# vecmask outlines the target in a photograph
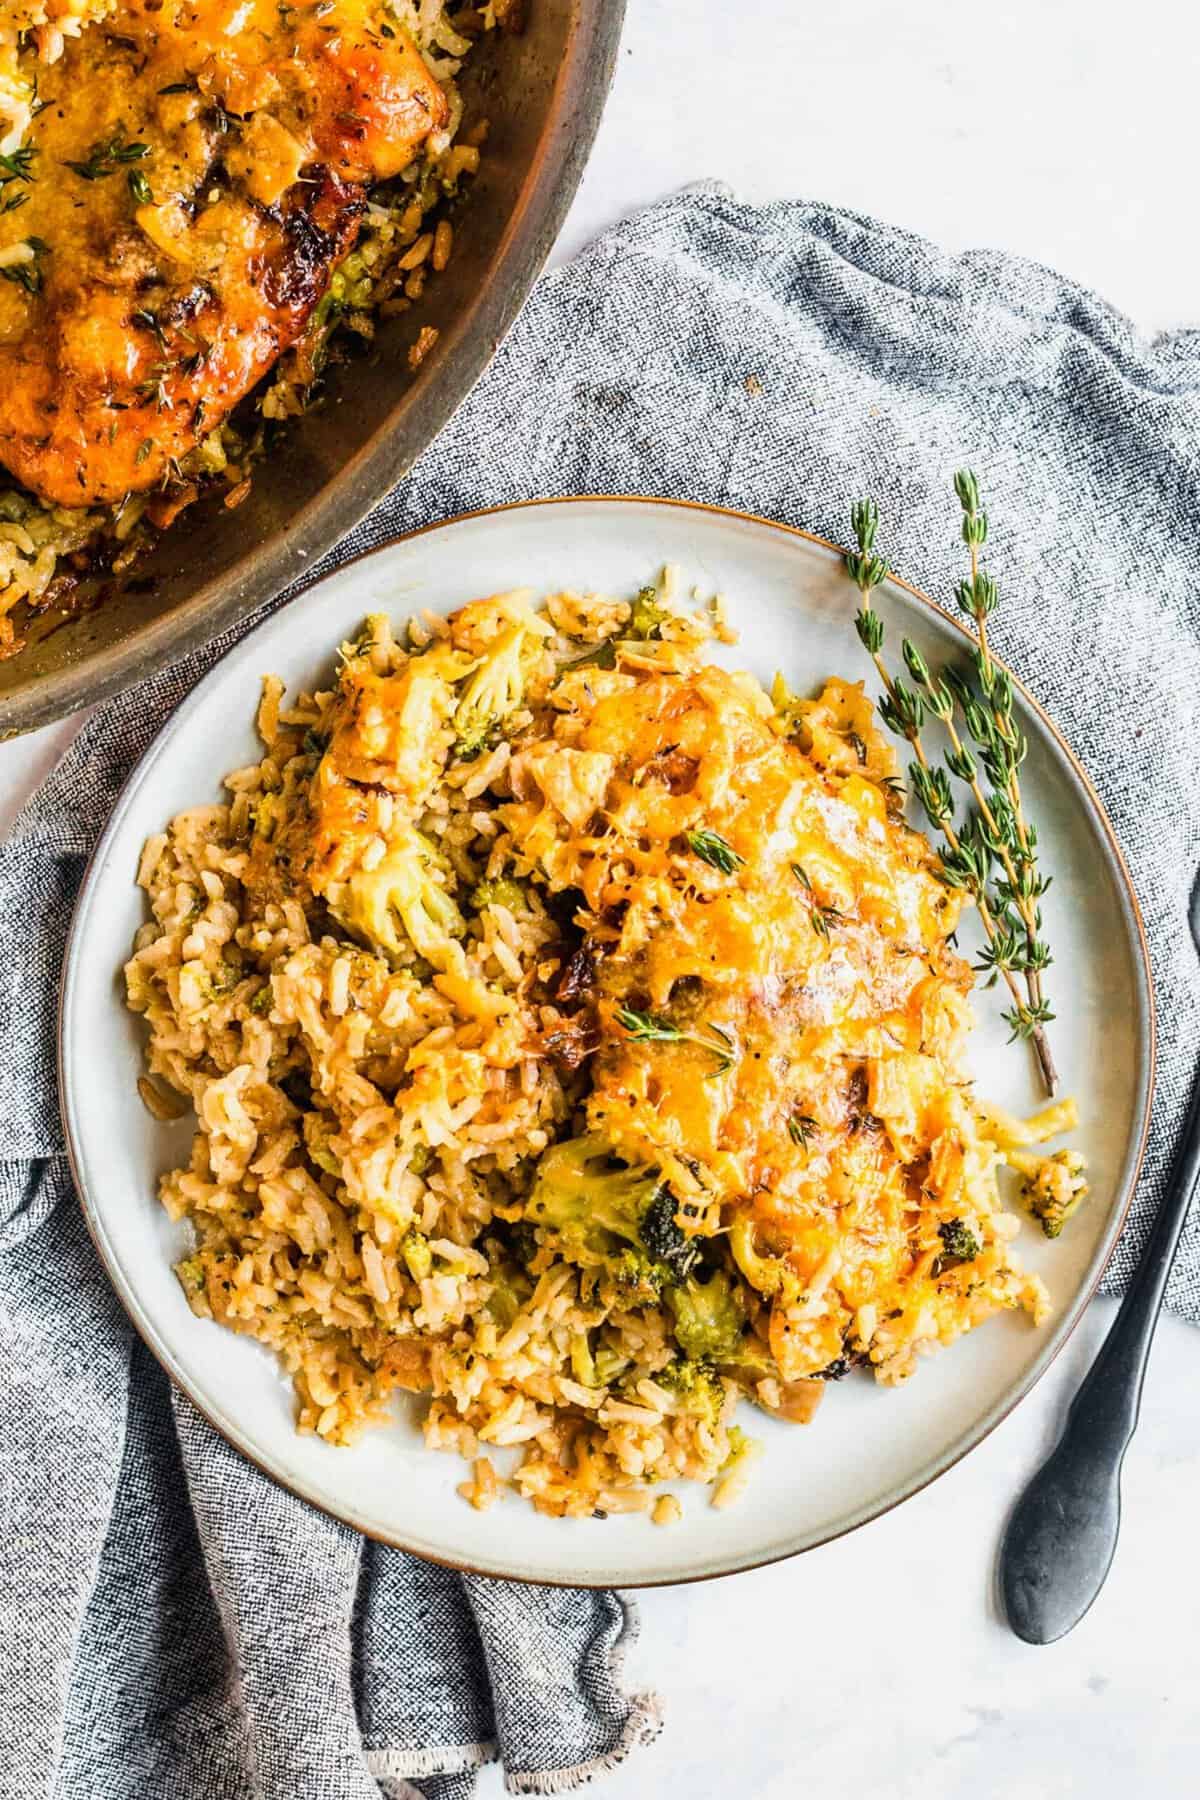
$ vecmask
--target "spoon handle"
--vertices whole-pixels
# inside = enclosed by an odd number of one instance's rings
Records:
[[[1166,1285],[1188,1209],[1200,1178],[1200,1084],[1197,1080],[1169,1182],[1129,1288],[1108,1335],[1073,1402],[1058,1444],[1026,1487],[1009,1520],[1000,1552],[1000,1583],[1006,1614],[1014,1632],[1028,1643],[1047,1644],[1065,1635],[1080,1621],[1103,1586],[1115,1552],[1120,1520],[1120,1476],[1124,1455],[1137,1424],[1146,1365]]]

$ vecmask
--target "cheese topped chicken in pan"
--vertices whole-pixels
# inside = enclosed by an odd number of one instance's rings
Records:
[[[136,0],[45,69],[25,141],[5,158],[0,220],[0,460],[32,492],[65,507],[110,502],[161,483],[310,325],[336,263],[354,243],[371,185],[395,176],[447,121],[446,97],[410,39],[376,0],[326,0],[292,6],[269,0]]]

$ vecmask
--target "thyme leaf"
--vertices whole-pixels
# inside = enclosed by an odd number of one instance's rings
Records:
[[[35,178],[32,167],[37,151],[35,146],[22,146],[10,152],[0,154],[0,186],[16,180],[30,185]]]
[[[151,309],[137,309],[130,314],[131,322],[150,332],[155,339],[160,349],[165,351],[168,346],[164,329],[157,315]]]
[[[39,237],[31,236],[24,241],[33,255],[25,260],[0,268],[0,278],[20,287],[32,296],[41,292],[43,280],[40,258],[49,251],[50,246]]]
[[[109,138],[93,146],[86,160],[65,160],[64,165],[81,178],[90,182],[111,176],[119,166],[138,161],[149,154],[150,145],[139,141],[129,142],[124,139],[123,130],[119,130]]]
[[[616,1013],[617,1022],[630,1038],[639,1042],[690,1043],[717,1057],[717,1067],[711,1072],[713,1076],[725,1073],[733,1065],[734,1040],[726,1030],[710,1022],[705,1025],[703,1033],[693,1032],[677,1026],[664,1015],[648,1011],[644,1012],[621,1006]]]
[[[812,882],[803,866],[799,863],[791,863],[791,871],[813,903],[810,908],[810,919],[814,933],[828,941],[831,927],[843,922],[844,916],[837,908],[819,903],[816,899]]]
[[[685,833],[686,840],[693,853],[723,874],[732,874],[745,865],[745,859],[721,835],[707,828],[702,827]]]
[[[789,1117],[787,1131],[793,1143],[800,1147],[807,1148],[810,1144],[817,1127],[817,1121],[810,1114],[794,1113]]]

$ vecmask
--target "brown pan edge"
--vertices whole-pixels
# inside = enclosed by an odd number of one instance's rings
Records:
[[[442,337],[413,381],[398,370],[396,397],[387,422],[355,449],[344,468],[307,502],[295,517],[275,529],[250,553],[124,638],[53,671],[35,672],[0,692],[0,740],[34,730],[108,698],[184,658],[296,580],[352,530],[403,477],[464,401],[508,333],[553,247],[579,185],[611,85],[627,0],[564,0],[569,19],[568,50],[554,78],[546,124],[479,292],[461,314],[445,321]]]

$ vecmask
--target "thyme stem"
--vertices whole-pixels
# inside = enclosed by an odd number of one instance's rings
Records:
[[[851,508],[851,521],[858,549],[846,554],[847,571],[860,592],[861,606],[855,621],[857,633],[885,688],[879,714],[888,728],[908,742],[917,763],[913,784],[925,812],[950,849],[942,865],[952,885],[963,887],[973,897],[988,944],[985,962],[993,977],[1002,977],[1013,1002],[1013,1013],[1005,1015],[1015,1035],[1030,1039],[1046,1091],[1053,1096],[1059,1080],[1042,1024],[1050,1016],[1040,986],[1040,969],[1048,954],[1035,935],[1040,922],[1035,901],[1024,893],[1030,882],[1017,866],[1030,866],[1031,840],[1022,832],[1021,853],[1015,862],[1006,843],[1005,825],[979,783],[976,765],[954,723],[955,694],[945,681],[935,681],[920,653],[906,640],[903,647],[906,665],[916,685],[913,691],[893,677],[882,656],[884,626],[870,598],[889,573],[888,563],[873,550],[879,516],[874,501],[861,500]],[[969,837],[953,824],[953,802],[945,771],[931,764],[921,737],[926,705],[947,728],[951,739],[950,770],[966,782],[979,808],[980,832]],[[1016,905],[1024,931],[1025,995],[1020,991],[1014,965],[1022,952],[987,894],[987,871],[992,855],[999,855],[1008,890],[1000,895],[1001,906]],[[1014,767],[1019,746],[1006,713],[1004,728],[996,719],[993,699],[999,675],[991,661],[984,624],[980,633],[980,655],[991,675],[980,679],[989,696],[993,732],[1003,737],[1005,774]],[[972,550],[972,593],[978,590],[977,549],[964,522],[964,536]],[[1015,821],[1017,809],[1011,786],[1002,780]],[[985,575],[983,595],[995,590]]]
[[[616,1021],[633,1041],[690,1044],[717,1058],[713,1074],[724,1074],[733,1066],[735,1041],[726,1030],[710,1021],[705,1024],[705,1035],[676,1026],[670,1019],[661,1014],[621,1006],[616,1011]]]
[[[1010,805],[1019,873],[1001,833],[996,834],[1012,898],[1025,931],[1026,947],[1025,981],[1030,1014],[1041,1023],[1051,1017],[1044,993],[1041,971],[1049,957],[1040,939],[1041,919],[1037,899],[1046,885],[1038,879],[1035,841],[1026,823],[1018,770],[1024,751],[1012,719],[1010,685],[993,664],[986,621],[998,602],[996,584],[980,567],[980,550],[988,535],[988,517],[980,502],[978,482],[971,470],[960,470],[954,477],[955,491],[963,511],[962,534],[969,553],[971,579],[959,589],[959,604],[973,620],[978,640],[977,666],[981,687],[996,734],[1004,746],[1002,786]],[[1044,1030],[1036,1046],[1050,1096],[1058,1090],[1058,1075]]]

